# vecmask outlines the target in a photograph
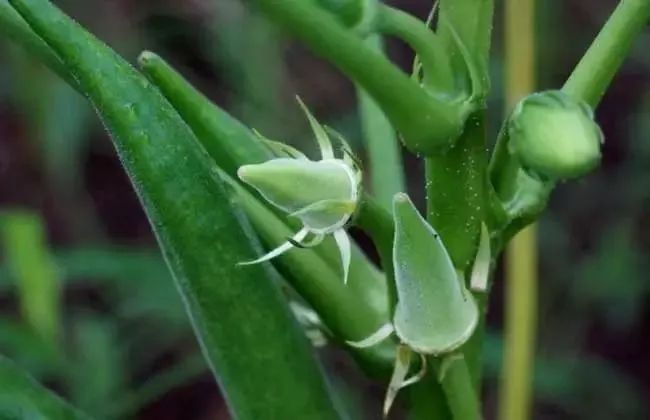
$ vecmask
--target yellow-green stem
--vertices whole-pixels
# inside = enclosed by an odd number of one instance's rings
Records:
[[[503,371],[501,377],[499,416],[500,420],[524,420],[530,418],[532,395],[532,384],[536,330],[537,296],[537,242],[535,225],[531,225],[516,236],[509,245],[506,252],[505,347],[503,359]],[[534,0],[507,0],[506,5],[505,29],[506,37],[506,98],[508,111],[519,99],[534,90],[535,78]]]

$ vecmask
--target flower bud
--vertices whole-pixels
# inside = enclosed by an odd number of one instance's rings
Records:
[[[349,218],[355,209],[358,198],[358,187],[353,170],[341,161],[335,159],[315,161],[280,158],[260,164],[241,166],[238,172],[239,178],[259,191],[265,199],[286,212],[294,215],[300,219],[304,225],[314,231],[328,233],[342,226]]]
[[[584,175],[593,169],[599,164],[601,157],[600,147],[603,141],[603,134],[594,119],[593,111],[585,102],[578,101],[561,91],[547,91],[533,94],[525,98],[517,105],[508,123],[509,152],[516,156],[523,168],[536,177],[544,179],[555,180],[574,178]]]
[[[299,102],[309,121],[320,148],[322,159],[316,161],[310,160],[299,151],[287,145],[261,138],[273,151],[282,156],[260,164],[244,165],[238,169],[238,176],[241,180],[254,188],[270,203],[301,221],[303,226],[293,237],[265,255],[255,260],[243,264],[254,264],[269,260],[289,250],[295,246],[306,247],[318,245],[328,233],[333,235],[342,258],[344,283],[346,283],[351,259],[351,244],[344,227],[356,210],[359,201],[362,175],[347,143],[337,132],[329,131],[340,140],[343,150],[343,157],[336,158],[327,130],[314,118],[298,97]],[[315,236],[309,243],[303,242],[310,234]]]

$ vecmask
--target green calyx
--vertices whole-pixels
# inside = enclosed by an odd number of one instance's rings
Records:
[[[507,128],[509,139],[508,151],[518,159],[524,169],[535,177],[548,180],[560,180],[580,177],[588,173],[599,164],[601,157],[601,146],[603,142],[603,135],[598,125],[594,120],[593,112],[587,104],[576,100],[561,91],[547,91],[533,94],[525,98],[518,104],[509,120]]]
[[[395,233],[393,255],[398,301],[394,318],[394,330],[402,342],[420,354],[441,355],[455,350],[468,340],[476,327],[478,319],[478,309],[473,297],[467,290],[463,280],[456,270],[446,249],[439,236],[418,212],[406,194],[396,194],[394,201]]]

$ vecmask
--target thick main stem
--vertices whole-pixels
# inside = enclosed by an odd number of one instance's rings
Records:
[[[565,92],[577,98],[585,101],[593,107],[597,105],[611,82],[615,74],[632,47],[634,40],[647,24],[650,17],[650,0],[622,0],[617,7],[573,72],[563,87]]]

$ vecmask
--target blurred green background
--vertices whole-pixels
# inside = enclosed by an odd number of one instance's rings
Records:
[[[59,79],[15,47],[0,38],[0,350],[84,410],[100,419],[228,419],[228,415],[216,386],[201,357],[180,300],[162,260],[145,217],[101,125],[88,103]],[[540,225],[540,305],[535,384],[534,419],[650,419],[650,227],[650,138],[650,31],[641,39],[596,113],[606,136],[602,168],[582,181],[559,186]],[[313,151],[310,132],[293,99],[298,93],[321,120],[344,132],[363,158],[354,87],[327,64],[281,34],[237,0],[93,0],[65,0],[56,3],[132,62],[143,48],[160,53],[215,102],[266,135]],[[539,89],[560,87],[617,1],[613,0],[546,0],[537,7]],[[486,418],[495,416],[501,354],[503,287],[498,274],[489,308],[489,333],[485,349],[486,378],[484,392]],[[369,407],[381,403],[383,384],[368,384],[340,350],[321,349],[325,362],[336,374],[333,383],[348,396],[361,387],[369,390],[355,397]],[[492,68],[491,131],[495,133],[503,113],[501,2],[497,2]],[[409,192],[423,205],[422,164],[405,153]],[[410,69],[413,54],[402,43],[387,41],[388,54],[404,69]],[[389,2],[425,19],[431,5],[429,0],[396,0]],[[370,249],[364,236],[353,230],[360,243]]]

